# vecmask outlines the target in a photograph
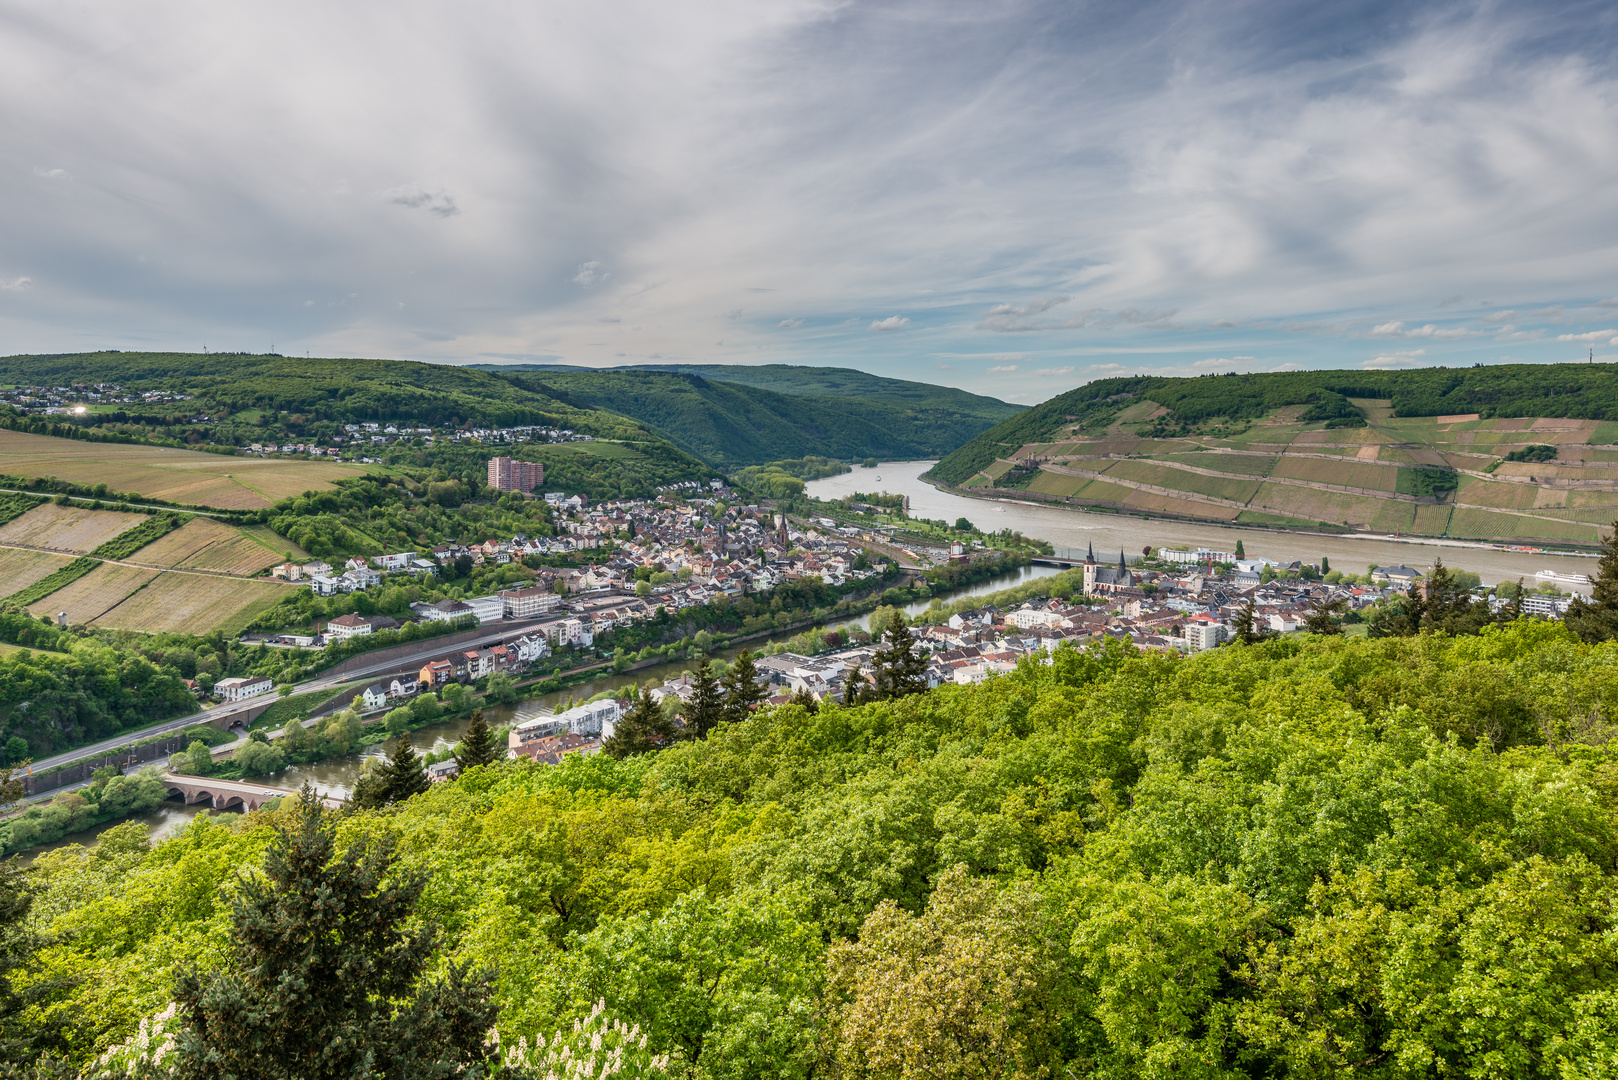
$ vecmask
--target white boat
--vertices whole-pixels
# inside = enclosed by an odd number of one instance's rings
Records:
[[[1590,585],[1590,579],[1587,575],[1558,572],[1554,570],[1546,569],[1536,573],[1535,577],[1543,581],[1579,585]]]

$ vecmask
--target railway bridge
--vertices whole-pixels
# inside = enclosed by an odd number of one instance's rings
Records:
[[[216,810],[236,810],[249,813],[277,798],[298,796],[298,792],[242,781],[235,781],[165,773],[160,777],[167,787],[169,796],[178,795],[187,805],[206,803]],[[328,796],[321,796],[326,807],[335,808],[341,805],[341,800]]]

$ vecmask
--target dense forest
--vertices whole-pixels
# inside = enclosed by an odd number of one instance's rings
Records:
[[[1609,1077],[1618,1054],[1618,728],[1618,644],[1585,645],[1556,624],[1521,620],[1468,636],[1353,639],[1294,636],[1174,660],[1110,644],[1026,662],[1006,677],[859,706],[773,707],[651,754],[484,767],[382,810],[344,811],[331,828],[285,807],[228,826],[199,817],[183,835],[150,849],[139,825],[113,831],[97,849],[65,848],[35,862],[34,930],[50,939],[19,986],[34,1001],[16,1020],[35,1042],[81,1064],[128,1038],[177,996],[184,1046],[229,1045],[229,1023],[253,1025],[292,1006],[253,982],[284,963],[337,964],[325,952],[347,939],[354,968],[387,940],[413,944],[374,1031],[413,1015],[478,1059],[493,1053],[475,1034],[493,1023],[509,1063],[538,1037],[575,1047],[574,1031],[635,1031],[625,1076],[918,1078]],[[355,904],[349,930],[318,931],[312,952],[275,960],[278,936],[255,929],[326,918],[299,897],[363,886],[382,904]],[[317,978],[303,1022],[330,1024],[337,992]],[[366,937],[386,918],[402,919],[393,937]]]
[[[1133,401],[1152,400],[1171,410],[1160,426],[1190,426],[1217,419],[1255,419],[1283,406],[1306,405],[1301,419],[1331,423],[1353,423],[1358,414],[1347,398],[1390,399],[1395,416],[1411,417],[1477,413],[1484,417],[1565,417],[1618,420],[1618,366],[1607,364],[1561,364],[1557,365],[1503,365],[1397,371],[1323,371],[1214,375],[1189,378],[1126,377],[1097,380],[1051,399],[984,432],[941,461],[931,474],[947,483],[963,482],[1008,450],[1042,440],[1067,424],[1102,424]]]
[[[575,403],[620,412],[660,431],[684,449],[708,461],[727,466],[752,465],[815,454],[848,460],[874,456],[889,460],[940,456],[1019,410],[1015,406],[954,390],[936,390],[928,396],[892,392],[917,385],[865,376],[877,385],[857,396],[781,392],[717,376],[649,369],[583,369],[550,368],[531,375],[508,373],[501,375],[521,387],[531,380]]]

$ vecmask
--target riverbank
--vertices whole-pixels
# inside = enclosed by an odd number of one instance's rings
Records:
[[[1082,511],[1077,508],[1009,497],[966,497],[946,491],[921,477],[935,462],[883,463],[881,484],[875,484],[870,470],[856,469],[853,473],[809,482],[805,493],[830,502],[872,487],[889,494],[910,496],[912,515],[947,520],[965,516],[987,532],[1007,528],[1081,554],[1092,544],[1098,557],[1141,552],[1144,547],[1183,546],[1231,550],[1240,539],[1248,556],[1315,562],[1324,557],[1343,570],[1407,563],[1423,570],[1438,556],[1479,574],[1487,585],[1522,578],[1531,582],[1541,569],[1581,575],[1590,569],[1587,556],[1555,551],[1519,551],[1488,545],[1472,547],[1470,541],[1304,531],[1276,531],[1263,527]],[[1414,554],[1424,549],[1432,554],[1425,560]],[[1466,552],[1452,560],[1447,551]]]

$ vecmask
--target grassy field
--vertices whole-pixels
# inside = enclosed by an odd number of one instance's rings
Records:
[[[65,658],[68,654],[52,650],[36,649],[4,642],[0,642],[0,655],[18,652],[28,652],[33,654],[52,657]]]
[[[91,624],[155,577],[159,571],[111,564],[102,564],[87,574],[29,606],[30,613],[36,616],[54,617],[60,612],[65,612],[69,624]]]
[[[179,529],[164,536],[140,549],[130,557],[130,561],[150,565],[215,570],[249,577],[282,561],[281,556],[241,530],[204,518],[194,518]]]
[[[95,625],[153,633],[172,632],[203,634],[216,629],[233,636],[243,631],[250,622],[289,593],[289,587],[264,581],[235,580],[215,576],[166,572],[153,575],[142,588],[95,620]]]
[[[145,515],[99,510],[91,510],[45,503],[0,528],[0,544],[13,544],[45,548],[73,554],[86,554],[112,538],[146,521]]]
[[[66,556],[49,553],[11,549],[0,549],[0,597],[9,596],[46,577],[66,564],[70,559]]]
[[[281,535],[264,525],[238,527],[239,532],[261,544],[282,559],[299,562],[307,561],[312,558],[311,554]]]
[[[26,477],[54,477],[82,485],[108,484],[113,491],[129,492],[164,501],[229,509],[257,509],[305,491],[329,488],[334,480],[364,473],[364,467],[332,463],[229,456],[140,445],[96,443],[0,430],[0,473]]]

